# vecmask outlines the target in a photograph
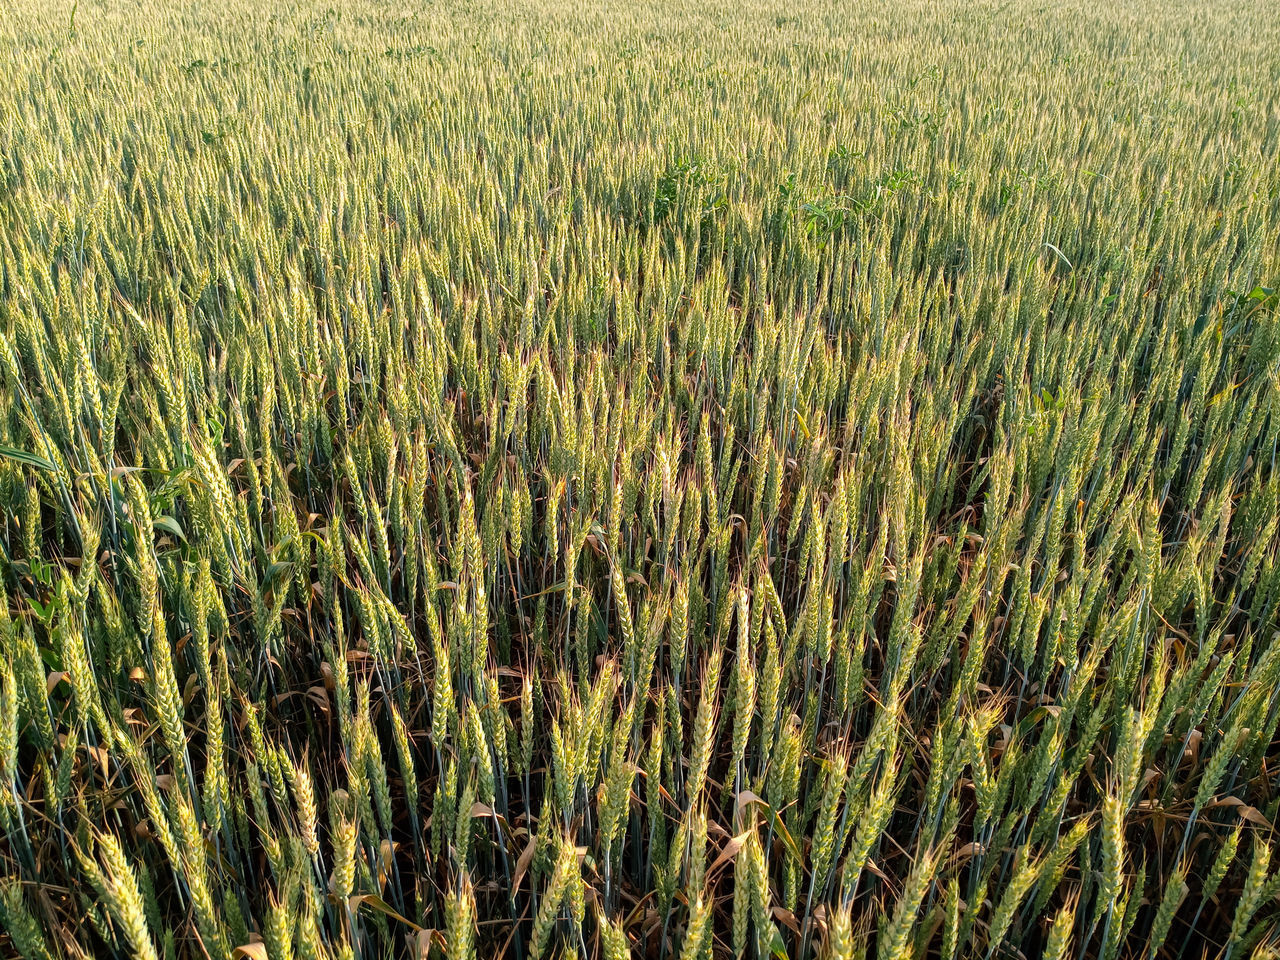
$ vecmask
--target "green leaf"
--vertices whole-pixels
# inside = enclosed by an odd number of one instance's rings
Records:
[[[291,576],[295,564],[291,561],[277,561],[268,566],[263,585],[264,592],[273,592]]]
[[[32,467],[50,472],[56,472],[56,465],[49,460],[36,454],[15,448],[0,445],[0,456],[25,464]]]
[[[171,516],[165,515],[154,519],[153,523],[154,527],[169,533],[175,536],[185,543],[187,539],[180,525],[176,519]]]
[[[766,818],[774,832],[782,841],[794,858],[800,863],[804,862],[799,849],[780,817],[767,802],[752,791],[742,791],[737,798],[738,807],[753,803],[759,806],[765,814]]]
[[[773,926],[770,947],[772,955],[779,960],[790,960],[786,951],[785,944],[780,932],[775,925]]]
[[[48,604],[42,604],[35,599],[28,597],[28,602],[41,622],[46,623],[50,621],[51,615],[55,607],[55,603],[52,599]]]
[[[1028,735],[1033,728],[1047,717],[1051,715],[1055,716],[1060,712],[1060,708],[1041,705],[1032,710],[1019,722],[1013,739],[1021,740]]]

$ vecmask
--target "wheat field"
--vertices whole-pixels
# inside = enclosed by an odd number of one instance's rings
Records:
[[[261,0],[8,0],[0,35],[0,956],[189,960],[623,960],[1157,960],[1280,957],[1280,294],[1280,20],[1265,0],[771,2],[571,0]]]

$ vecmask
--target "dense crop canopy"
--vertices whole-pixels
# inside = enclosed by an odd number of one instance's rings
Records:
[[[1280,23],[1264,1],[778,3],[302,0],[12,0],[0,20],[0,948],[28,958],[650,958],[658,960],[1269,957],[1277,954],[1280,782]]]

